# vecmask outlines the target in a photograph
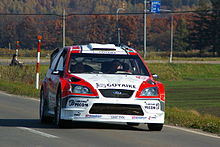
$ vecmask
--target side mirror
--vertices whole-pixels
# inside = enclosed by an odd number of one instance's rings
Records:
[[[64,71],[55,70],[53,71],[52,72],[53,75],[58,75],[63,76],[64,72]]]
[[[156,74],[152,74],[152,77],[155,79],[159,79],[159,76]]]

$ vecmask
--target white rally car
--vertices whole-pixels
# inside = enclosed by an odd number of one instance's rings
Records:
[[[137,125],[141,123],[149,124],[148,125],[149,130],[159,131],[163,128],[165,112],[165,92],[163,84],[153,79],[157,77],[157,75],[152,75],[140,55],[133,49],[126,46],[119,47],[112,44],[101,44],[91,43],[87,45],[68,46],[53,52],[51,56],[51,63],[45,78],[42,83],[40,101],[40,118],[42,123],[53,117],[56,124],[59,127],[65,126],[65,120],[79,121],[100,122],[123,122],[129,125]]]

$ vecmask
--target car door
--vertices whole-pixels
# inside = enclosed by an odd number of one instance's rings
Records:
[[[64,49],[61,49],[56,56],[52,62],[51,65],[48,75],[48,105],[49,111],[50,113],[54,113],[54,109],[56,105],[56,99],[57,91],[60,81],[60,72],[64,71],[63,70],[63,68],[64,62],[63,64],[64,59],[63,52],[64,54]]]

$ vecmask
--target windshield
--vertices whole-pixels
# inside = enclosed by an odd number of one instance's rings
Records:
[[[77,54],[73,53],[75,54],[71,54],[71,57],[69,67],[69,72],[72,73],[88,73],[95,74],[93,73],[100,74],[119,74],[138,75],[144,75],[149,76],[149,74],[146,68],[139,57],[138,56],[122,55],[113,55],[93,54]]]

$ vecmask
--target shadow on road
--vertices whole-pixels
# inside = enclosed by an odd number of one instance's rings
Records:
[[[116,130],[123,130],[140,131],[148,131],[147,127],[145,128],[141,128],[130,126],[123,124],[104,123],[90,122],[68,122],[65,128],[61,128],[64,129],[99,129]],[[40,123],[40,120],[38,119],[0,119],[0,127],[19,127],[36,128],[53,129],[58,129],[54,124],[50,123],[44,124]]]
[[[47,124],[41,124],[39,120],[37,119],[0,119],[0,127],[21,127],[36,128],[54,128],[55,126]]]

